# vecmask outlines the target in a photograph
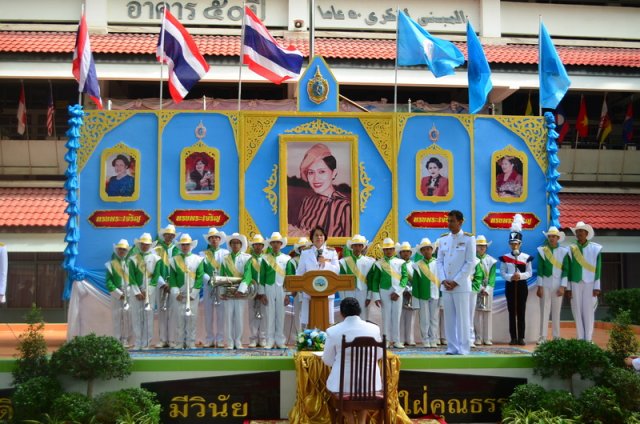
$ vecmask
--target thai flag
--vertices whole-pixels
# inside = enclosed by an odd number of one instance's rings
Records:
[[[79,85],[78,91],[81,93],[87,93],[95,103],[99,110],[103,108],[95,65],[91,49],[88,31],[84,11],[79,24],[74,52],[72,67],[72,72]]]
[[[21,81],[21,88],[19,96],[19,100],[17,112],[16,116],[18,121],[17,130],[18,134],[24,135],[27,127],[27,119],[26,98],[24,89],[24,85]]]
[[[177,103],[181,102],[195,84],[209,71],[210,67],[200,53],[192,37],[178,20],[166,9],[158,42],[157,53],[157,60],[169,65],[169,89],[172,99]]]
[[[631,143],[633,138],[633,105],[631,101],[628,104],[627,109],[623,123],[623,137],[624,143]]]
[[[300,73],[302,65],[303,57],[301,52],[291,45],[285,49],[279,46],[274,38],[270,35],[265,26],[256,15],[252,12],[250,8],[245,6],[243,57],[243,63],[247,65],[252,71],[276,84],[279,84],[288,79],[297,77]]]

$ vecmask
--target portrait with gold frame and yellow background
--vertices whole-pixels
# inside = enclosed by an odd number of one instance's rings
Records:
[[[309,237],[310,230],[317,225],[322,226],[327,233],[328,242],[333,244],[345,243],[348,238],[359,231],[358,197],[359,187],[357,160],[357,135],[282,135],[279,137],[280,167],[279,201],[280,232],[289,238],[289,243],[295,243],[300,236]],[[327,193],[331,193],[331,204],[328,209],[333,212],[328,219],[326,213],[322,213],[324,204],[328,201]],[[332,160],[329,156],[335,157],[335,170],[330,169],[329,164]]]
[[[219,164],[220,154],[218,149],[208,146],[201,139],[193,145],[182,149],[180,157],[180,175],[182,179],[180,186],[181,197],[186,200],[194,200],[198,201],[213,200],[217,199],[219,192]]]
[[[416,195],[419,200],[435,202],[449,201],[453,198],[454,190],[454,176],[453,171],[454,167],[453,156],[451,151],[443,149],[435,143],[425,149],[419,150],[416,155]]]
[[[527,199],[528,175],[528,161],[526,153],[515,149],[513,146],[509,145],[503,149],[496,151],[492,154],[491,192],[491,199],[497,202],[508,203],[523,202]]]
[[[100,199],[106,202],[130,202],[138,200],[139,196],[140,178],[140,154],[138,150],[127,146],[123,141],[110,148],[104,149],[101,154],[100,183]]]

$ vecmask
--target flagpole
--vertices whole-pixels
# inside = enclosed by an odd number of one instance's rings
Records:
[[[241,104],[242,82],[242,71],[245,36],[246,18],[245,10],[246,6],[246,2],[243,0],[242,7],[242,15],[241,38],[240,48],[239,69],[239,75],[238,80],[239,82],[238,91],[237,110],[240,111],[241,109]]]
[[[539,43],[538,46],[538,53],[539,75],[539,116],[542,116],[542,110],[541,103],[542,99],[541,92],[541,83],[540,78],[542,77],[541,68],[540,70],[541,62],[540,60],[541,58],[540,48],[541,44],[541,32],[540,30],[542,21],[541,19],[541,15],[539,15],[539,35],[538,39]]]
[[[400,13],[399,9],[399,5],[397,2],[396,9],[396,52],[394,66],[394,113],[398,112],[397,111],[398,93],[398,53],[399,47],[398,43],[399,25],[399,19]]]
[[[310,0],[309,3],[309,61],[310,63],[315,54],[315,20],[314,16],[315,4],[315,0]]]
[[[163,10],[163,17],[161,25],[160,36],[160,53],[161,51],[160,70],[159,105],[159,110],[162,111],[163,107],[163,65],[165,60],[164,41],[164,32],[166,21],[166,4]]]

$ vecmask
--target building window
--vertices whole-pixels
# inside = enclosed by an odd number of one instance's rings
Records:
[[[29,308],[34,304],[43,309],[63,309],[62,296],[66,274],[62,268],[63,254],[58,252],[53,253],[47,252],[21,252],[19,253],[8,253],[9,265],[7,283],[7,302],[8,308]]]

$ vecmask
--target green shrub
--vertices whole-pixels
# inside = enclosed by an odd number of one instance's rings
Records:
[[[634,288],[632,289],[624,289],[607,292],[604,295],[605,302],[609,308],[609,315],[611,319],[615,318],[621,312],[625,310],[630,311],[631,324],[640,325],[640,288]]]
[[[57,374],[66,374],[78,379],[87,380],[87,396],[92,398],[94,379],[100,379],[107,380],[115,378],[122,379],[131,374],[132,361],[128,352],[117,339],[110,336],[98,336],[94,334],[75,337],[61,346],[51,357],[51,367]]]
[[[611,366],[610,361],[606,352],[596,345],[590,342],[584,340],[568,339],[555,339],[539,345],[533,353],[532,357],[534,364],[534,374],[540,375],[543,379],[556,375],[561,378],[568,381],[572,393],[574,393],[572,377],[576,374],[580,375],[582,379],[594,379]]]
[[[27,330],[23,333],[19,335],[19,342],[17,348],[19,353],[12,373],[14,386],[27,381],[32,378],[40,376],[46,376],[50,374],[48,354],[46,342],[43,334],[44,326],[44,322],[40,309],[33,305],[25,319],[28,324]]]
[[[48,413],[54,400],[61,395],[62,389],[56,378],[45,376],[39,377],[35,377],[25,382],[18,384],[12,398],[14,413],[14,422],[20,423],[23,420],[39,420],[43,418],[43,414]]]
[[[545,394],[545,390],[541,385],[530,383],[528,384],[524,384],[517,386],[509,397],[507,405],[513,409],[519,409],[525,411],[534,411],[540,409],[541,402]]]
[[[631,326],[630,311],[624,310],[619,312],[614,321],[613,326],[609,333],[608,349],[611,353],[615,364],[621,367],[625,358],[632,354],[634,354],[640,350],[640,344]]]
[[[607,387],[612,390],[615,394],[620,407],[629,411],[640,411],[640,375],[632,370],[620,368],[611,368],[599,378],[597,382],[599,386]]]
[[[571,417],[579,415],[579,409],[576,398],[569,392],[564,390],[550,390],[545,393],[540,404],[542,409],[549,411],[552,414],[556,416],[567,417]]]
[[[137,388],[132,388],[111,392],[106,392],[99,395],[94,399],[95,413],[95,422],[99,424],[117,424],[133,417],[140,416],[145,417],[145,424],[160,424],[160,406],[156,399],[156,394],[145,389]]]
[[[93,400],[81,393],[64,393],[54,401],[51,408],[51,415],[56,418],[65,421],[70,421],[83,424],[88,423],[93,415]]]
[[[516,408],[506,408],[506,417],[503,411],[503,417],[502,424],[573,424],[577,422],[572,419],[554,416],[550,411],[544,410],[526,411]]]
[[[616,395],[612,390],[606,387],[598,386],[594,386],[585,390],[582,394],[579,401],[581,412],[581,420],[586,423],[601,424],[625,424],[625,415],[617,402]]]

